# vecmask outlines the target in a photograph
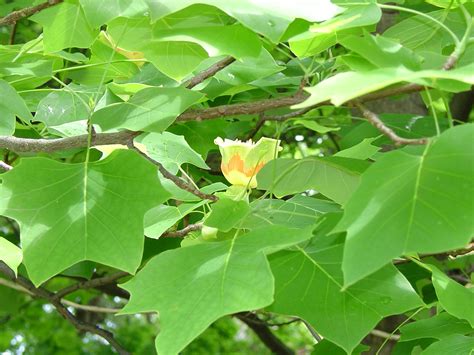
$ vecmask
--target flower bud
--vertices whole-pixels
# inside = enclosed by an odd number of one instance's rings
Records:
[[[217,137],[213,142],[218,145],[222,156],[221,170],[227,180],[233,185],[247,186],[254,188],[257,186],[256,175],[261,168],[269,161],[276,157],[277,152],[282,149],[279,145],[280,141],[274,139],[263,137],[255,144],[250,140],[246,142],[235,140],[224,139]]]

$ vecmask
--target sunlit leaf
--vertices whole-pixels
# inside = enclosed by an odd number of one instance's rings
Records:
[[[396,151],[387,153],[380,158],[363,174],[360,186],[351,197],[347,205],[338,229],[347,231],[343,266],[345,281],[345,285],[349,285],[372,273],[390,262],[392,258],[411,253],[430,253],[463,247],[472,238],[474,227],[473,222],[474,210],[474,186],[471,179],[474,174],[474,153],[466,149],[466,145],[474,140],[474,125],[470,124],[456,127],[445,132],[422,152],[421,156],[405,151]],[[352,267],[357,263],[357,268]]]
[[[161,186],[156,176],[156,168],[133,151],[117,150],[105,160],[92,163],[67,164],[44,158],[33,158],[25,159],[15,168],[2,176],[3,182],[1,189],[0,214],[16,219],[20,225],[24,263],[33,282],[38,285],[70,266],[82,260],[92,260],[133,273],[139,265],[143,250],[143,216],[147,210],[166,199],[169,195]]]

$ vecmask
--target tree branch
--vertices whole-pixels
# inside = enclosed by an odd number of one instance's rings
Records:
[[[45,9],[53,6],[63,2],[63,0],[49,0],[45,2],[35,6],[30,7],[15,11],[0,19],[0,26],[5,25],[11,25],[22,19],[33,15]]]
[[[61,302],[64,305],[90,312],[101,313],[109,313],[113,314],[118,313],[121,309],[114,308],[100,307],[96,306],[79,304],[71,301],[62,299]],[[1,278],[0,279],[0,285],[2,285],[10,288],[27,294],[33,297],[36,297],[36,295],[25,288],[11,281]]]
[[[85,289],[94,288],[110,284],[123,277],[129,276],[130,274],[126,272],[121,271],[116,273],[97,278],[95,278],[77,283],[57,291],[55,295],[55,299],[60,299],[71,293],[72,293],[80,289]]]
[[[215,64],[199,73],[188,81],[185,83],[186,88],[190,89],[194,87],[209,78],[213,76],[218,72],[234,62],[235,60],[234,58],[229,56],[215,63]]]
[[[430,257],[434,257],[443,258],[441,257],[449,258],[449,257],[453,258],[455,257],[469,254],[474,253],[474,242],[470,242],[469,245],[464,248],[451,251],[442,253],[435,253],[423,254],[419,256],[420,259]],[[397,259],[392,262],[396,265],[407,263],[412,261],[409,259]]]
[[[291,355],[295,352],[289,348],[277,337],[276,337],[266,325],[261,323],[261,321],[258,316],[250,312],[244,312],[235,314],[236,317],[247,325],[251,329],[253,330],[258,337],[274,354],[285,355]]]
[[[4,262],[0,261],[0,273],[4,274],[8,279],[23,287],[35,296],[46,300],[52,304],[63,318],[69,321],[76,329],[98,335],[104,339],[121,355],[128,355],[129,353],[117,342],[112,333],[99,327],[99,326],[84,322],[76,318],[61,302],[61,301],[55,298],[55,294],[41,287],[36,287],[27,279],[19,275],[18,278],[15,274]]]
[[[261,100],[247,103],[224,105],[204,109],[192,110],[187,111],[177,117],[176,122],[199,121],[227,116],[242,115],[257,114],[268,110],[295,105],[304,101],[309,95],[303,92],[298,92],[291,96]]]
[[[21,138],[10,136],[0,136],[0,148],[5,148],[18,153],[23,152],[52,152],[62,150],[87,147],[88,139],[88,134],[64,138],[52,139],[39,139]],[[115,133],[101,133],[93,135],[91,145],[93,146],[113,144],[125,144],[132,139],[140,134],[142,132],[123,131]]]
[[[164,168],[164,166],[159,162],[150,157],[144,153],[134,146],[133,141],[128,141],[128,147],[134,150],[141,155],[146,159],[158,167],[158,169],[163,176],[168,179],[172,181],[175,185],[184,190],[189,192],[202,199],[206,199],[212,201],[217,201],[218,197],[214,195],[204,193],[199,190],[179,177],[174,175]]]
[[[409,144],[414,145],[422,145],[427,144],[428,138],[411,139],[403,138],[397,135],[392,129],[388,127],[379,119],[378,115],[368,109],[360,103],[356,102],[353,104],[358,107],[361,111],[363,115],[368,121],[372,125],[389,138],[397,145]]]
[[[168,231],[162,234],[160,238],[180,238],[185,236],[189,233],[193,231],[201,230],[202,228],[202,223],[197,223],[195,224],[190,224],[184,228],[180,230],[174,231]]]
[[[0,161],[0,168],[6,171],[8,171],[12,169],[13,169],[13,167],[6,163],[2,161]]]

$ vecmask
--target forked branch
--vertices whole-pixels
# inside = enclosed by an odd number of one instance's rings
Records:
[[[22,19],[33,15],[45,9],[53,6],[63,2],[63,0],[49,0],[45,2],[35,6],[29,7],[19,10],[12,12],[6,16],[0,19],[0,26],[5,25],[11,25]]]
[[[62,317],[70,322],[76,329],[98,335],[104,339],[121,355],[127,355],[129,354],[117,341],[112,333],[95,325],[80,320],[76,317],[62,304],[60,300],[55,297],[55,294],[42,287],[35,287],[31,282],[31,281],[21,276],[15,276],[15,274],[4,262],[0,261],[0,273],[13,282],[21,286],[35,296],[43,299],[51,303]]]

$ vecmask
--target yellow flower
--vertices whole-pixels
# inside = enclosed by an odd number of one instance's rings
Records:
[[[256,175],[261,168],[269,161],[274,158],[276,154],[281,148],[279,145],[281,141],[264,137],[260,139],[256,144],[250,140],[246,142],[235,140],[223,139],[218,137],[213,141],[219,147],[222,157],[221,169],[226,179],[233,185],[247,186],[254,188],[257,186]]]

